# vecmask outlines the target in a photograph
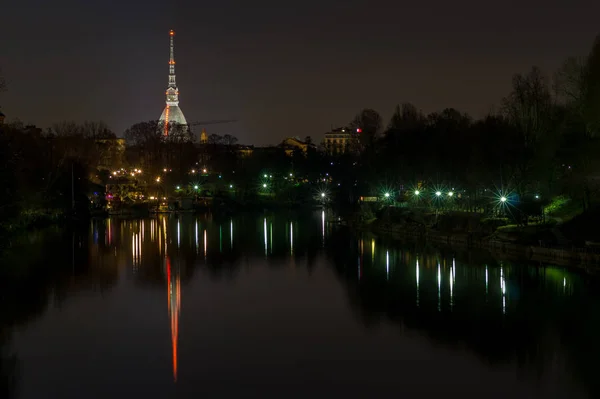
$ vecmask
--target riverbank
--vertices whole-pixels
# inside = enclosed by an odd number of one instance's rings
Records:
[[[371,231],[376,234],[389,235],[393,238],[405,240],[421,240],[435,244],[448,246],[459,249],[479,249],[486,250],[498,257],[513,260],[525,260],[543,263],[551,263],[559,265],[584,269],[589,272],[600,272],[600,248],[593,246],[584,247],[570,246],[561,246],[538,239],[537,245],[532,241],[530,232],[527,228],[513,229],[508,233],[502,229],[489,230],[481,229],[467,229],[443,230],[437,229],[422,220],[406,219],[401,222],[392,222],[375,218],[368,221],[350,223],[357,228]],[[548,233],[551,229],[551,225],[538,228],[540,233]],[[466,225],[473,225],[467,221]]]

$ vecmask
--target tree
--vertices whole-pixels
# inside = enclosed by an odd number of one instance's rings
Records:
[[[388,125],[388,131],[400,131],[413,129],[423,124],[424,118],[422,114],[413,104],[409,103],[403,103],[402,106],[398,105],[396,107],[393,115]]]
[[[380,115],[375,110],[366,108],[362,110],[350,123],[350,127],[355,135],[357,136],[357,141],[363,149],[368,149],[369,152],[374,152],[375,143],[376,139],[382,128],[382,120]]]
[[[597,37],[589,54],[585,59],[570,57],[555,74],[555,85],[558,97],[562,100],[566,116],[565,132],[562,138],[560,155],[562,162],[570,167],[565,172],[565,181],[571,192],[572,196],[581,198],[584,208],[590,206],[593,186],[591,182],[591,177],[600,171],[600,166],[597,155],[600,150],[600,116],[598,110],[600,106],[600,36]]]
[[[116,139],[116,134],[109,128],[107,124],[101,121],[85,121],[81,127],[82,133],[85,137],[90,138],[94,140],[105,139]]]
[[[223,142],[223,137],[222,137],[219,135],[215,134],[211,134],[208,138],[208,143],[213,145],[222,144]]]
[[[227,146],[231,146],[235,145],[238,141],[238,139],[234,136],[227,134],[223,136],[223,141]]]
[[[503,114],[514,127],[517,134],[517,142],[512,153],[512,158],[514,184],[519,194],[523,195],[527,185],[532,183],[533,177],[532,172],[537,150],[542,139],[549,138],[549,133],[553,130],[552,126],[554,114],[554,102],[546,79],[539,68],[533,67],[526,75],[518,74],[514,75],[512,91],[503,101]]]
[[[595,40],[594,44],[587,58],[585,66],[583,92],[582,94],[583,102],[582,110],[587,132],[593,137],[600,134],[600,46],[600,35]]]
[[[128,158],[135,161],[140,166],[144,169],[154,174],[161,168],[164,143],[163,135],[164,129],[164,124],[156,120],[151,121],[136,123],[125,131],[124,135],[126,139],[130,144],[127,150],[130,153]]]

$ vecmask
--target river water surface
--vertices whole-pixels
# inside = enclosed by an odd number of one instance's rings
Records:
[[[534,398],[591,398],[600,395],[598,371],[600,358],[600,300],[595,279],[557,267],[496,261],[484,254],[464,253],[390,241],[364,233],[354,233],[330,224],[322,211],[306,214],[278,213],[221,218],[208,216],[163,216],[142,220],[109,219],[91,222],[88,227],[75,231],[59,230],[35,235],[25,249],[9,258],[11,272],[2,281],[2,341],[1,387],[15,398],[195,398],[264,397],[301,398],[329,396],[367,398],[395,396],[413,397]]]

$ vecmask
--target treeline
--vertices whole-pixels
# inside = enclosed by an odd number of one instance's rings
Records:
[[[19,122],[6,125],[0,125],[0,191],[0,221],[5,229],[14,224],[26,224],[36,217],[61,214],[78,206],[85,210],[89,202],[87,195],[96,179],[98,164],[103,156],[103,151],[95,144],[97,140],[117,137],[103,122],[87,122],[80,124],[69,122],[58,123],[44,131],[33,126],[26,126]]]
[[[495,188],[514,192],[521,196],[566,194],[581,201],[586,208],[598,194],[596,179],[600,179],[600,68],[600,39],[596,39],[593,48],[585,58],[569,58],[550,78],[535,66],[527,73],[513,75],[511,92],[503,99],[499,111],[477,120],[453,108],[425,115],[409,102],[398,106],[386,127],[379,114],[371,109],[364,109],[349,125],[363,130],[358,136],[362,151],[360,176],[374,185],[425,182],[431,185],[450,185],[473,191],[479,188]]]

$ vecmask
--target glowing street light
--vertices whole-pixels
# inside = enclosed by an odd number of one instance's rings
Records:
[[[321,194],[322,199],[323,198],[327,195],[323,192]]]
[[[161,178],[159,177],[158,178],[157,176],[156,181],[158,184],[161,180]]]
[[[269,176],[266,174],[264,174],[263,177],[266,178]]]
[[[387,198],[391,197],[390,196],[390,193],[387,192],[383,195]]]
[[[176,186],[176,189],[179,190],[182,188],[180,186]]]
[[[436,191],[435,195],[438,197],[439,197],[443,194],[439,191]]]
[[[454,193],[451,191],[448,193],[449,198],[450,197],[452,197]]]
[[[198,190],[199,186],[197,185],[195,185],[194,188],[196,190]]]
[[[500,198],[500,202],[505,203],[507,200],[508,199],[504,196],[501,196]]]
[[[233,188],[233,185],[231,184],[230,183],[229,188]]]
[[[262,187],[265,188],[267,187],[267,184],[265,183],[263,183]]]
[[[414,192],[415,196],[419,196],[420,195],[420,191],[419,190],[415,190]]]

